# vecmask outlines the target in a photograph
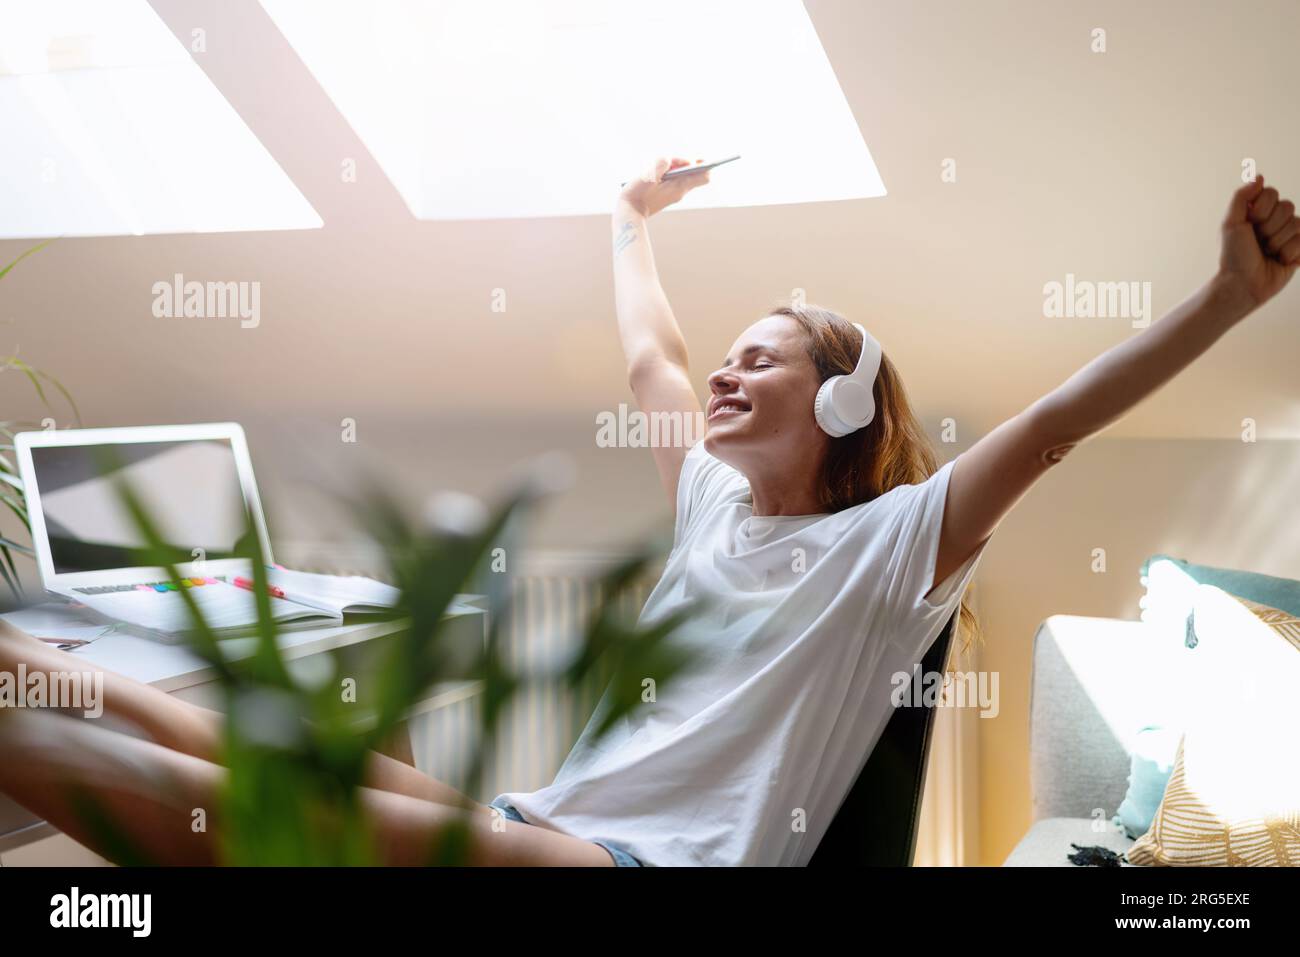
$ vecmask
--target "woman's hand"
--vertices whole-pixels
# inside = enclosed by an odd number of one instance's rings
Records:
[[[648,217],[677,202],[691,190],[709,182],[710,171],[706,170],[696,173],[690,173],[664,180],[664,174],[671,170],[692,165],[687,159],[659,157],[649,170],[627,183],[619,194],[618,202],[629,207],[644,217]]]
[[[1249,309],[1257,308],[1282,290],[1300,266],[1300,217],[1295,216],[1295,203],[1280,198],[1276,188],[1264,187],[1261,175],[1235,192],[1222,228],[1222,245],[1218,283],[1230,291]]]

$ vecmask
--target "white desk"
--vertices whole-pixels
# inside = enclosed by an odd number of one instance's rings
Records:
[[[225,710],[213,668],[182,644],[171,644],[128,633],[112,633],[72,652],[78,658],[153,686],[195,704],[215,710]],[[289,671],[312,671],[322,655],[338,655],[363,674],[380,661],[388,639],[404,631],[404,620],[360,621],[336,626],[282,632],[277,638]],[[466,661],[487,642],[486,612],[480,595],[462,595],[449,609],[443,638],[456,660]],[[0,853],[57,833],[54,828],[0,794]],[[0,616],[17,627],[42,634],[57,627],[48,616],[72,622],[75,618],[64,606],[48,605]],[[479,681],[445,682],[432,687],[424,700],[407,714],[409,718],[475,694],[481,689]],[[254,638],[234,638],[220,642],[230,659],[250,658],[256,645]],[[395,742],[394,756],[410,761],[409,732],[402,728],[403,741]]]

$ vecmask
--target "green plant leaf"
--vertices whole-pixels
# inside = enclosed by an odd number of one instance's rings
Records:
[[[24,527],[30,529],[30,524],[28,515],[24,503],[0,490],[0,501],[14,513],[22,523]]]
[[[43,249],[56,240],[52,239],[44,241],[20,254],[18,257],[2,268],[0,268],[0,280],[11,271],[17,264],[27,257]]]
[[[189,635],[192,650],[216,670],[218,678],[230,686],[236,684],[237,680],[213,632],[202,615],[171,560],[172,550],[165,541],[132,487],[120,474],[120,460],[107,446],[100,451],[104,474],[117,474],[116,486],[119,497],[135,527],[144,539],[145,547],[137,551],[136,561],[143,567],[162,567],[185,604],[194,628]]]
[[[15,600],[21,602],[23,595],[17,573],[7,547],[0,546],[0,551],[8,566],[8,570],[0,563],[0,574]]]

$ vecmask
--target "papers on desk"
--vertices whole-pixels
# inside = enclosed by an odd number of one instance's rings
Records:
[[[54,639],[73,645],[85,645],[116,630],[117,626],[94,621],[79,613],[75,606],[46,604],[22,609],[0,616],[7,622],[30,636],[44,641]]]
[[[276,567],[267,570],[269,586],[282,590],[285,600],[334,615],[340,618],[345,614],[381,613],[396,607],[401,592],[393,586],[363,576],[337,576],[293,571]]]

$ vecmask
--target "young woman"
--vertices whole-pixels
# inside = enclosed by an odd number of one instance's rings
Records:
[[[506,793],[484,806],[396,761],[374,755],[366,798],[390,864],[425,861],[451,816],[469,807],[476,830],[472,863],[487,865],[805,864],[890,717],[892,674],[909,673],[954,613],[997,524],[1043,473],[1181,371],[1245,316],[1277,294],[1300,266],[1300,223],[1293,206],[1259,178],[1235,191],[1222,226],[1219,271],[1152,327],[1114,347],[940,469],[909,406],[898,372],[866,330],[817,307],[781,307],[745,329],[708,380],[710,399],[702,410],[690,381],[685,344],[656,274],[647,228],[648,218],[709,180],[707,171],[663,180],[687,161],[662,159],[620,193],[613,223],[617,314],[633,390],[643,413],[707,414],[707,436],[691,447],[654,447],[654,458],[675,517],[674,550],[641,615],[651,622],[696,599],[708,603],[682,635],[699,656],[688,672],[661,688],[648,687],[643,706],[598,742],[592,736],[600,706],[551,785],[531,793]],[[66,803],[69,786],[91,787],[136,844],[165,862],[211,862],[217,818],[203,835],[190,829],[192,808],[213,808],[224,771],[214,760],[220,718],[120,676],[107,675],[105,709],[145,730],[150,742],[86,723],[21,713],[0,716],[0,789],[84,843],[96,845]],[[0,627],[0,670],[85,670],[85,662]]]

